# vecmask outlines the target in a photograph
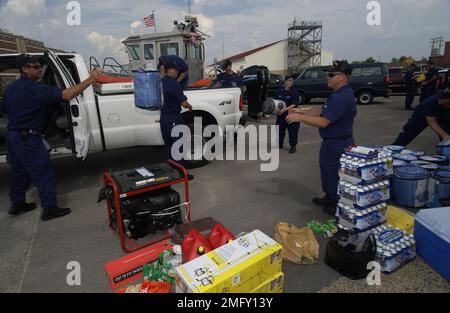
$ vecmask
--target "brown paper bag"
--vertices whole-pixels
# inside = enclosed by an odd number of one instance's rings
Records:
[[[318,263],[319,251],[319,245],[313,232],[310,227],[301,228],[301,229],[286,223],[280,223],[276,225],[274,238],[279,244],[283,246],[283,259],[296,264],[314,264]]]

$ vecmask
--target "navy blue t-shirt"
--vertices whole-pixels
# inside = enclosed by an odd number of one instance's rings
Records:
[[[2,111],[9,117],[8,130],[30,129],[35,130],[42,131],[46,123],[51,112],[51,106],[59,103],[63,101],[62,96],[62,89],[44,84],[38,83],[23,75],[22,77],[8,86],[5,92]]]
[[[326,128],[321,128],[319,132],[322,138],[332,138],[348,136],[353,136],[353,126],[354,120],[357,114],[357,107],[353,90],[350,85],[346,85],[330,95],[322,109],[321,117],[328,119],[332,123]]]
[[[426,80],[428,81],[432,79],[434,77],[439,77],[439,70],[435,68],[431,68],[426,74]],[[428,92],[430,93],[435,91],[437,85],[437,81],[434,81],[427,84],[423,86],[424,91]]]
[[[244,85],[242,79],[235,73],[230,74],[230,75],[226,73],[222,73],[218,75],[217,79],[222,85],[222,87],[227,88],[237,87],[241,87]]]
[[[297,90],[293,88],[289,90],[287,90],[283,87],[277,91],[277,93],[275,99],[284,101],[288,107],[292,105],[295,105],[295,107],[298,107],[299,103],[299,94]]]
[[[421,112],[427,117],[435,117],[439,125],[450,135],[450,109],[446,108],[439,104],[439,96],[433,96],[422,102],[421,107],[423,111]]]
[[[162,79],[162,85],[164,97],[164,103],[160,113],[165,114],[180,114],[182,109],[181,104],[185,101],[187,101],[187,97],[184,95],[183,90],[178,82],[174,79],[166,75]]]

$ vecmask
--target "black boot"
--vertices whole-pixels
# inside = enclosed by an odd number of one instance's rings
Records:
[[[65,216],[71,213],[71,209],[67,208],[64,208],[57,207],[49,209],[44,209],[42,213],[41,218],[44,221],[48,221],[56,218],[60,218]]]
[[[190,174],[188,174],[188,179],[189,181],[194,180],[194,176]]]
[[[29,203],[23,202],[25,203],[17,204],[12,204],[8,213],[13,216],[17,216],[23,213],[26,213],[35,210],[37,207],[35,203]]]
[[[295,154],[296,152],[296,147],[295,146],[291,146],[289,152],[289,154]]]
[[[334,204],[336,202],[332,200],[331,200],[328,195],[326,195],[322,198],[319,198],[317,197],[312,200],[314,204],[321,206],[329,206]]]

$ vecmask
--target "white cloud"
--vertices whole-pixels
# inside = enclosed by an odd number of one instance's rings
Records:
[[[114,37],[110,35],[104,35],[94,31],[86,35],[85,34],[85,39],[92,45],[96,48],[96,52],[101,55],[106,56],[111,56],[115,58],[120,62],[124,62],[127,60],[125,52],[124,46],[122,42],[125,38],[120,39]]]
[[[196,18],[197,17],[199,25],[199,29],[203,32],[209,36],[214,36],[214,20],[205,16],[206,15],[200,14],[195,14]]]
[[[144,28],[144,24],[141,21],[137,20],[130,24],[131,30],[131,35],[138,35],[142,33]]]
[[[6,8],[13,13],[20,16],[29,16],[33,14],[38,14],[45,10],[45,0],[9,0],[6,4]]]

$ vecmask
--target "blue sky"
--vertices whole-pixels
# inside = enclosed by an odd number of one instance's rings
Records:
[[[225,41],[225,57],[285,38],[287,34],[287,25],[295,17],[300,20],[323,20],[323,47],[333,52],[337,59],[361,60],[370,56],[385,61],[403,55],[411,55],[417,58],[428,56],[430,51],[429,42],[430,38],[443,35],[446,40],[450,40],[450,0],[381,0],[381,26],[368,26],[366,20],[368,12],[366,6],[369,1],[361,0],[339,0],[334,2],[322,0],[192,0],[192,12],[198,14],[203,30],[212,36],[206,41],[207,64],[215,57],[222,58],[222,41]],[[158,31],[171,31],[173,19],[181,20],[187,11],[187,1],[165,0],[128,0],[111,0],[81,1],[82,26],[67,26],[66,21],[66,6],[69,1],[51,0],[0,0],[0,27],[8,29],[13,32],[44,41],[48,46],[82,53],[87,58],[92,55],[102,58],[109,55],[126,60],[121,40],[133,33],[152,30],[139,26],[139,22],[154,9],[156,14]]]

